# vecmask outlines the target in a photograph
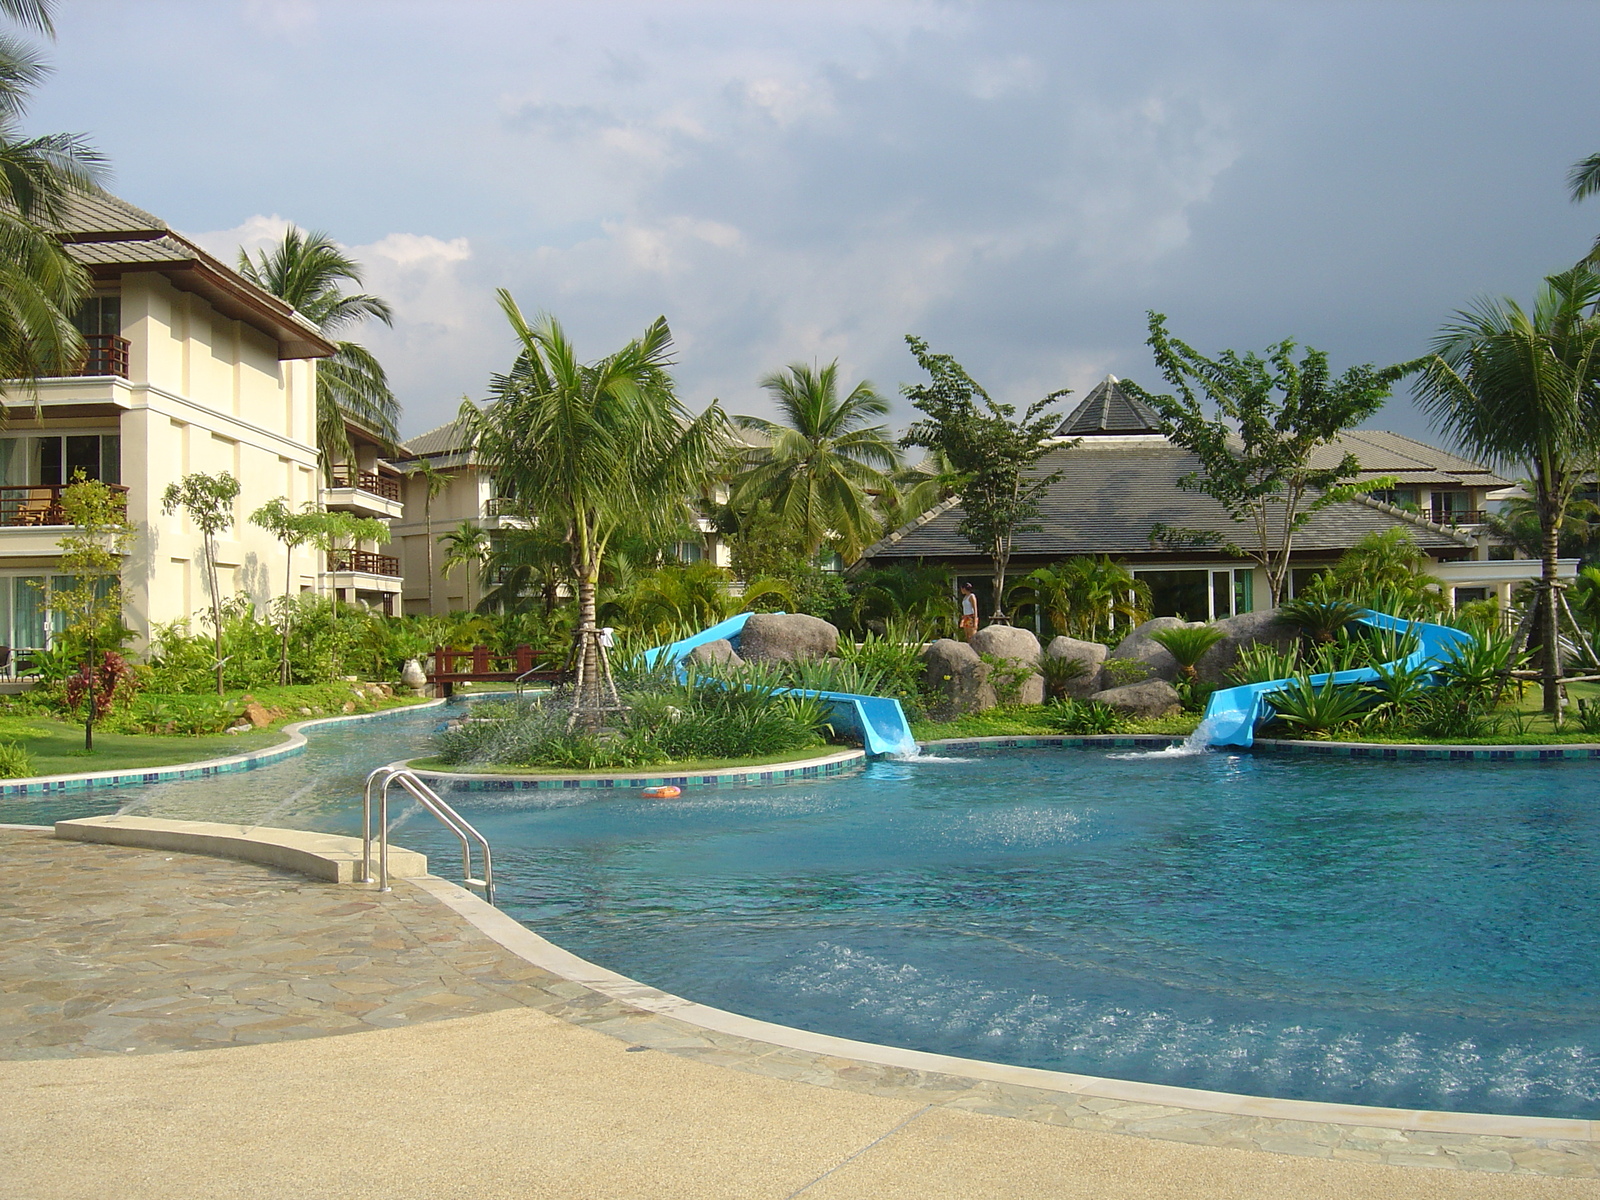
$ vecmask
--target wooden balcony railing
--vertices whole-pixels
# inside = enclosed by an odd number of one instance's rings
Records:
[[[518,517],[522,515],[520,501],[511,497],[491,497],[485,503],[483,516],[488,517]]]
[[[402,498],[400,481],[394,477],[381,475],[374,472],[361,471],[354,474],[348,473],[333,475],[331,486],[336,489],[346,488],[364,491],[398,503]]]
[[[34,485],[30,486],[0,486],[0,527],[67,526],[68,521],[61,503],[62,485]],[[106,485],[126,505],[127,488],[119,485]]]
[[[1437,524],[1458,526],[1480,524],[1484,522],[1486,515],[1485,510],[1437,509],[1431,511],[1431,520]]]
[[[87,354],[83,367],[76,373],[81,376],[116,376],[126,379],[129,375],[129,358],[130,344],[128,340],[119,336],[106,334],[86,335]]]
[[[401,576],[399,558],[358,550],[336,550],[329,553],[329,570],[336,572],[356,572],[395,577]]]

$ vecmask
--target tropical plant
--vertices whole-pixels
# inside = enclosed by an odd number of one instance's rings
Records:
[[[72,581],[69,587],[51,591],[51,608],[64,617],[64,632],[83,648],[84,750],[92,753],[94,723],[111,704],[113,690],[124,677],[120,655],[107,654],[103,665],[100,651],[121,641],[123,596],[121,573],[127,551],[136,531],[127,518],[126,501],[102,481],[86,479],[80,470],[72,483],[61,492],[61,506],[70,530],[58,540],[58,569]],[[108,689],[97,697],[97,685]]]
[[[925,341],[908,334],[906,340],[920,367],[930,375],[931,383],[907,386],[903,392],[926,418],[913,424],[900,444],[924,447],[940,455],[951,471],[951,487],[960,500],[962,515],[957,527],[960,535],[991,560],[993,621],[1005,623],[1005,578],[1015,536],[1041,528],[1037,523],[1042,498],[1062,474],[1058,471],[1040,475],[1033,469],[1051,449],[1070,449],[1076,442],[1051,443],[1046,439],[1061,418],[1049,408],[1068,391],[1055,391],[1029,406],[1019,418],[1014,406],[994,401],[950,355],[933,354]]]
[[[1362,687],[1355,685],[1340,685],[1326,679],[1320,686],[1303,676],[1296,678],[1283,689],[1269,694],[1264,698],[1274,711],[1275,719],[1312,738],[1325,737],[1334,730],[1355,720],[1369,704],[1369,697]]]
[[[1240,685],[1273,682],[1292,678],[1301,672],[1300,657],[1297,647],[1282,650],[1264,641],[1241,646],[1233,664],[1226,673],[1231,680]]]
[[[72,198],[91,193],[104,173],[104,160],[77,134],[59,134],[25,137],[19,129],[30,91],[44,79],[48,69],[32,48],[13,36],[0,34],[0,381],[0,391],[18,387],[36,399],[37,379],[70,373],[82,363],[86,344],[73,319],[91,287],[88,273],[67,254],[55,232],[66,220]],[[31,0],[7,0],[0,13],[38,32],[52,37],[51,4]]]
[[[1435,740],[1461,740],[1483,737],[1497,732],[1500,724],[1498,717],[1491,711],[1492,706],[1482,698],[1456,687],[1439,687],[1419,698],[1411,714],[1411,728],[1422,737]]]
[[[387,302],[372,294],[343,292],[341,282],[362,283],[362,267],[323,231],[302,231],[291,225],[277,246],[259,252],[254,260],[241,248],[238,259],[238,271],[256,285],[288,303],[329,338],[369,317],[392,326],[393,314]],[[335,354],[317,363],[316,433],[325,471],[331,478],[335,463],[352,463],[355,455],[346,430],[346,420],[365,428],[392,447],[397,441],[400,407],[380,363],[366,348],[352,341],[335,340]]]
[[[596,643],[585,631],[596,629],[596,592],[611,543],[623,529],[678,528],[687,517],[689,500],[709,488],[728,445],[727,421],[715,401],[699,417],[688,414],[676,398],[669,373],[671,334],[663,317],[620,350],[592,364],[582,364],[558,322],[547,315],[530,324],[507,291],[499,291],[499,302],[521,346],[511,370],[491,381],[492,400],[482,411],[464,405],[461,419],[476,452],[503,488],[520,497],[532,519],[564,531],[578,598],[578,647],[584,655],[585,694],[576,699],[583,710],[598,711],[601,685]]]
[[[466,606],[469,610],[475,607],[473,596],[473,568],[478,567],[481,576],[481,567],[493,548],[488,531],[471,519],[460,522],[456,528],[437,539],[446,551],[442,564],[442,572],[447,577],[458,566],[465,566]]]
[[[1079,658],[1057,657],[1043,651],[1038,658],[1037,670],[1042,679],[1047,699],[1065,700],[1067,690],[1073,681],[1083,677],[1088,669],[1086,662]]]
[[[1101,702],[1089,700],[1068,700],[1048,706],[1045,715],[1046,723],[1055,731],[1078,736],[1113,734],[1126,728],[1127,722],[1116,710]]]
[[[0,742],[0,778],[26,778],[34,775],[36,771],[31,757],[24,747],[13,741]]]
[[[1056,632],[1090,640],[1113,636],[1119,620],[1130,627],[1147,619],[1150,605],[1149,584],[1135,576],[1125,563],[1103,556],[1073,556],[1059,563],[1038,568],[1022,578],[1012,590],[1012,596],[1027,595]]]
[[[747,416],[733,418],[739,429],[759,434],[759,442],[743,450],[730,501],[736,507],[748,507],[760,498],[798,535],[806,555],[813,556],[827,541],[850,563],[878,533],[878,523],[872,511],[871,495],[889,486],[888,472],[899,466],[898,454],[885,426],[867,423],[888,413],[888,403],[866,380],[859,383],[842,400],[838,396],[838,361],[819,368],[796,362],[760,380],[783,419],[778,422]]]
[[[1486,630],[1470,640],[1449,647],[1438,669],[1440,675],[1452,688],[1476,701],[1481,701],[1491,706],[1497,702],[1511,681],[1511,672],[1520,668],[1527,658],[1527,651],[1517,651],[1512,637],[1498,631]]]
[[[949,624],[954,605],[951,576],[946,568],[924,565],[919,561],[916,565],[902,564],[859,571],[852,579],[851,616],[859,629],[871,623],[910,622],[930,628]]]
[[[286,498],[276,497],[250,515],[252,523],[271,532],[286,548],[286,578],[282,604],[278,607],[282,627],[281,634],[279,683],[287,686],[291,681],[290,655],[289,650],[295,609],[292,601],[295,579],[293,564],[294,550],[316,537],[315,520],[308,518],[308,513],[315,511],[315,506],[310,504],[297,513]]]
[[[1433,683],[1433,669],[1425,664],[1409,664],[1400,659],[1373,666],[1377,677],[1365,686],[1378,699],[1374,712],[1402,720],[1414,711]]]
[[[163,511],[169,516],[181,509],[202,534],[204,563],[210,594],[215,653],[216,690],[220,696],[224,690],[223,617],[216,554],[216,535],[232,525],[234,503],[239,495],[240,483],[232,474],[224,471],[215,475],[192,473],[183,476],[180,482],[168,485],[163,494]]]
[[[1302,599],[1327,602],[1343,601],[1356,606],[1398,615],[1442,612],[1449,604],[1441,582],[1426,573],[1429,560],[1406,528],[1396,526],[1367,534],[1345,551],[1330,569],[1321,573],[1299,593]]]
[[[1541,556],[1543,537],[1536,502],[1527,495],[1507,500],[1501,513],[1484,513],[1484,529],[1495,538],[1534,560]],[[1578,558],[1587,563],[1600,562],[1600,505],[1574,495],[1568,504],[1558,531],[1558,553],[1561,557]],[[1530,492],[1534,489],[1527,481],[1520,481],[1524,490]]]
[[[1361,606],[1342,600],[1294,599],[1279,606],[1280,619],[1293,626],[1314,643],[1331,643],[1340,632],[1360,619],[1364,611]]]
[[[1208,651],[1226,636],[1224,631],[1208,624],[1179,626],[1151,632],[1150,637],[1169,652],[1177,662],[1181,677],[1191,683],[1198,678],[1197,664]]]
[[[1544,711],[1560,723],[1559,677],[1561,673],[1556,598],[1560,532],[1577,484],[1600,450],[1600,322],[1592,313],[1600,294],[1600,276],[1583,266],[1547,278],[1529,312],[1510,299],[1482,299],[1445,326],[1435,341],[1416,390],[1417,402],[1450,437],[1482,459],[1526,468],[1541,529],[1541,581],[1536,595]]]
[[[1576,203],[1600,191],[1600,154],[1594,154],[1578,162],[1570,169],[1567,180],[1571,200]],[[1600,265],[1600,236],[1582,262],[1591,266]]]
[[[1313,455],[1380,408],[1394,384],[1412,368],[1407,364],[1381,368],[1363,364],[1332,377],[1326,354],[1308,347],[1299,363],[1294,360],[1296,344],[1288,339],[1270,348],[1265,357],[1228,350],[1211,360],[1167,333],[1164,315],[1150,312],[1148,341],[1160,370],[1177,395],[1154,395],[1124,379],[1122,388],[1157,410],[1165,436],[1195,455],[1201,467],[1179,480],[1180,487],[1208,494],[1253,535],[1242,551],[1263,566],[1274,607],[1283,597],[1295,534],[1320,510],[1381,485],[1381,481],[1355,484],[1362,466],[1349,452],[1331,466],[1313,467]]]
[[[437,469],[425,459],[419,458],[410,467],[412,474],[422,482],[423,499],[424,536],[426,551],[426,569],[427,573],[426,612],[431,615],[435,610],[435,543],[431,510],[433,502],[451,484],[452,476]]]

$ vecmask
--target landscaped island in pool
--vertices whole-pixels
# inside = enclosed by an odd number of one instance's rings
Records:
[[[854,777],[776,786],[686,791],[677,801],[645,801],[630,791],[456,792],[449,797],[493,842],[501,906],[552,940],[609,968],[704,1003],[821,1032],[993,1060],[1212,1089],[1361,1104],[1600,1118],[1600,810],[1600,777],[1591,763],[1366,761],[1273,756],[1010,749],[875,763]],[[11,801],[3,820],[42,821],[135,805],[139,814],[353,832],[365,770],[425,752],[438,712],[401,712],[357,726],[314,729],[306,756],[232,777]],[[432,820],[402,820],[393,835],[448,873],[460,859]]]

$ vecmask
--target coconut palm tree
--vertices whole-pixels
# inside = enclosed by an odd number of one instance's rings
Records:
[[[841,400],[838,396],[838,365],[836,360],[820,369],[797,362],[760,380],[784,418],[779,423],[756,417],[735,417],[739,428],[759,434],[767,444],[747,448],[733,491],[733,504],[742,507],[764,498],[798,532],[808,555],[813,555],[830,540],[847,562],[854,560],[879,531],[869,493],[887,488],[887,473],[898,466],[898,452],[886,427],[867,423],[888,413],[888,403],[866,380],[859,383]]]
[[[1530,312],[1513,301],[1484,299],[1442,328],[1424,365],[1416,394],[1418,402],[1444,432],[1479,458],[1526,469],[1540,525],[1542,577],[1538,593],[1544,710],[1559,721],[1559,659],[1555,597],[1559,538],[1576,485],[1600,452],[1600,321],[1591,314],[1600,295],[1600,275],[1581,265],[1547,279]]]
[[[19,129],[29,93],[48,73],[43,60],[27,45],[10,35],[0,35],[0,378],[31,392],[38,378],[69,373],[81,364],[85,343],[73,320],[91,285],[86,271],[69,257],[54,232],[64,222],[71,198],[92,192],[104,172],[104,160],[77,134],[52,134],[26,138]],[[0,14],[53,37],[49,4],[32,0],[0,0]]]
[[[521,499],[530,520],[565,536],[578,597],[577,647],[582,655],[584,693],[576,697],[578,708],[599,711],[601,688],[596,642],[585,632],[595,627],[596,591],[610,546],[619,533],[668,532],[690,518],[690,501],[710,487],[730,441],[726,417],[715,401],[696,417],[678,402],[670,375],[671,335],[665,318],[657,318],[640,336],[606,358],[584,365],[557,320],[547,315],[528,322],[507,290],[497,295],[520,348],[511,372],[492,377],[490,401],[481,411],[465,404],[460,417],[474,450],[502,488]]]
[[[447,576],[457,566],[463,565],[467,567],[466,584],[466,606],[470,611],[474,606],[472,591],[473,578],[472,570],[475,565],[480,567],[489,555],[491,547],[491,540],[487,531],[472,520],[464,520],[454,529],[440,537],[439,541],[447,550],[441,567]]]
[[[1578,202],[1600,191],[1600,154],[1594,154],[1575,164],[1569,171],[1568,180],[1570,196],[1573,202]],[[1600,238],[1597,238],[1588,255],[1582,260],[1584,264],[1594,266],[1600,263]]]
[[[426,599],[428,615],[433,615],[435,592],[435,547],[431,511],[432,502],[451,484],[452,476],[435,468],[425,459],[418,458],[411,467],[412,473],[422,482],[424,495],[423,511],[425,530],[427,585]]]
[[[291,225],[278,245],[258,252],[254,260],[241,248],[237,269],[249,280],[292,306],[331,339],[339,332],[370,317],[392,326],[394,314],[386,301],[372,294],[343,292],[341,281],[361,284],[363,268],[322,231],[303,231]],[[354,454],[346,429],[346,419],[366,428],[391,446],[398,440],[399,403],[390,388],[383,367],[369,351],[353,341],[335,340],[335,355],[320,361],[317,368],[316,433],[325,471],[331,476],[334,464],[352,461]]]

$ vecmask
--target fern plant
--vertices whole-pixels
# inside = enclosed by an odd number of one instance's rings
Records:
[[[1337,685],[1328,680],[1320,685],[1313,684],[1309,677],[1298,677],[1283,689],[1269,694],[1265,698],[1274,710],[1277,720],[1312,738],[1326,737],[1334,730],[1357,719],[1368,705],[1369,698],[1364,689],[1354,685]]]

